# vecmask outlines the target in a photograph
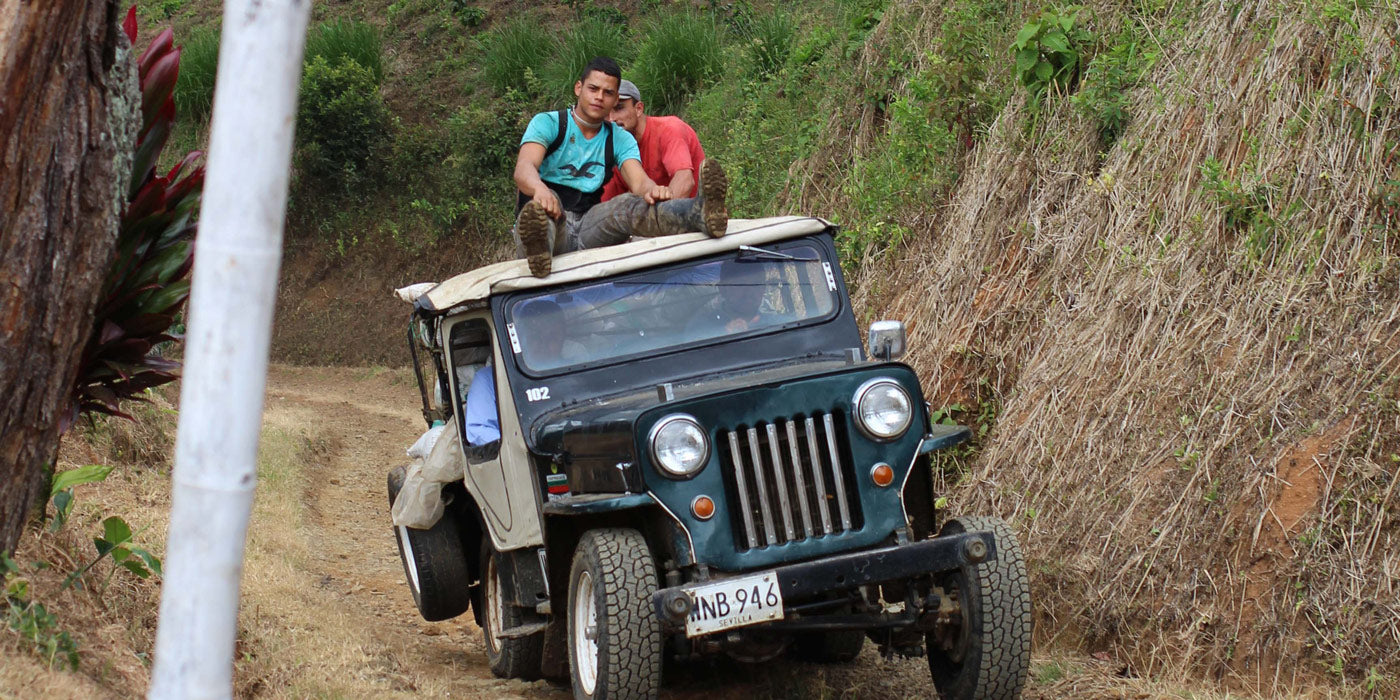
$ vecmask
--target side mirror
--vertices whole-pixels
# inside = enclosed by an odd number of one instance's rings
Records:
[[[871,356],[881,360],[894,360],[904,356],[906,348],[906,330],[903,322],[894,320],[874,321],[870,326],[868,338],[869,352]]]

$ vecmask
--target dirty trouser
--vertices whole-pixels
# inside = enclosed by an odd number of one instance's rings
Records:
[[[632,236],[651,237],[681,233],[702,231],[704,226],[698,199],[677,199],[650,205],[640,196],[627,193],[596,205],[583,214],[566,211],[562,220],[550,220],[547,237],[552,255],[623,243]],[[518,224],[512,229],[518,257],[526,257],[519,235]]]

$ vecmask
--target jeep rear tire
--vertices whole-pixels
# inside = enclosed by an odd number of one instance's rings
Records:
[[[460,615],[470,609],[470,574],[458,530],[455,513],[449,507],[432,529],[422,530],[394,525],[394,532],[405,573],[416,607],[426,621],[443,621]],[[391,508],[402,486],[406,469],[400,465],[388,474],[388,495]]]
[[[575,551],[569,578],[567,639],[574,697],[578,700],[625,700],[657,697],[660,689],[663,639],[658,620],[651,606],[652,596],[658,588],[655,566],[645,539],[636,529],[593,529],[583,535]]]
[[[810,662],[826,664],[843,664],[851,662],[858,656],[864,645],[867,633],[863,630],[838,630],[834,631],[800,633],[795,636],[792,648],[792,654],[799,659]]]
[[[964,567],[943,579],[946,591],[956,588],[963,622],[952,649],[941,649],[932,633],[927,635],[928,661],[934,686],[944,700],[1008,700],[1020,697],[1027,678],[1030,659],[1032,624],[1029,584],[1019,543],[1005,522],[996,517],[966,517],[949,521],[943,528],[942,535],[990,530],[995,536],[996,559],[977,565]]]
[[[499,564],[503,555],[497,554],[488,539],[482,543],[482,629],[488,660],[492,673],[499,678],[533,680],[540,679],[543,644],[543,635],[538,633],[516,638],[502,638],[498,636],[500,632],[521,626],[527,623],[523,610],[503,598]]]

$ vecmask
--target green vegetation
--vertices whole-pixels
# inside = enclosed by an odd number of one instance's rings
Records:
[[[371,157],[388,136],[389,117],[372,70],[349,58],[332,63],[323,55],[317,55],[307,64],[303,75],[297,129],[299,163],[305,172],[314,176],[352,184],[362,177]]]
[[[541,76],[544,80],[547,95],[569,95],[587,63],[597,56],[610,56],[624,65],[635,55],[633,39],[626,34],[624,27],[608,20],[590,16],[586,16],[565,29],[558,43],[557,51],[545,65]]]
[[[8,556],[0,552],[0,577],[3,577],[5,616],[9,628],[25,641],[30,650],[43,659],[50,668],[60,663],[72,670],[77,670],[79,662],[77,645],[66,630],[60,629],[58,619],[42,605],[30,599],[29,584],[19,565]]]
[[[696,14],[679,13],[663,16],[650,23],[643,33],[646,38],[639,51],[635,80],[648,104],[654,113],[674,113],[684,106],[686,100],[715,78],[721,69],[721,49],[720,34],[714,18]]]
[[[527,17],[522,16],[497,29],[493,30],[480,40],[484,50],[482,57],[482,71],[486,82],[497,95],[512,89],[521,89],[528,83],[527,76],[532,75],[538,78],[540,69],[552,54],[552,47],[549,42],[542,40],[539,24]]]
[[[745,34],[749,43],[748,47],[757,72],[761,75],[768,76],[774,74],[786,65],[798,32],[798,25],[789,14],[781,11],[775,11],[770,14],[760,15],[749,20]]]
[[[207,119],[211,111],[217,66],[220,32],[216,29],[203,28],[192,31],[182,45],[180,72],[174,95],[178,114],[187,121],[198,121]]]
[[[1059,96],[1072,91],[1079,76],[1082,55],[1093,40],[1092,35],[1084,29],[1079,17],[1080,8],[1076,5],[1059,10],[1045,10],[1034,20],[1025,24],[1017,34],[1011,48],[1015,61],[1015,75],[1018,82],[1029,92],[1032,103],[1037,103],[1050,91]]]
[[[334,20],[312,27],[308,32],[305,50],[305,60],[308,65],[318,58],[324,58],[327,65],[334,66],[352,62],[369,71],[376,86],[384,81],[384,70],[382,60],[382,41],[377,29],[371,25],[363,22],[346,20]]]

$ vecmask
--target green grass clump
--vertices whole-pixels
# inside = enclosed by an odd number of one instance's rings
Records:
[[[634,43],[628,36],[624,27],[601,18],[587,17],[573,23],[558,42],[557,52],[545,68],[542,77],[551,95],[558,91],[562,94],[568,93],[589,61],[598,56],[609,56],[621,64],[627,63],[634,54]]]
[[[511,88],[519,89],[527,83],[526,78],[527,71],[539,78],[542,68],[554,52],[554,44],[542,29],[539,22],[526,17],[521,17],[489,33],[481,40],[483,48],[482,69],[488,83],[500,94]]]
[[[382,41],[378,30],[372,25],[362,22],[342,19],[323,23],[311,29],[308,34],[305,52],[305,58],[308,68],[316,57],[323,57],[328,65],[335,66],[347,58],[370,72],[376,85],[383,84],[384,72],[382,57]]]
[[[694,14],[681,13],[665,16],[651,23],[636,62],[635,80],[641,89],[651,113],[673,113],[679,110],[690,96],[701,90],[719,73],[721,66],[721,47],[719,31],[712,19]]]
[[[792,50],[797,32],[797,25],[790,15],[779,11],[754,17],[748,26],[746,34],[749,41],[749,47],[757,72],[761,75],[770,75],[775,73],[785,65]]]
[[[200,28],[193,31],[183,43],[180,61],[179,74],[174,93],[177,114],[180,118],[201,120],[207,118],[211,111],[217,67],[220,35],[217,29]]]

